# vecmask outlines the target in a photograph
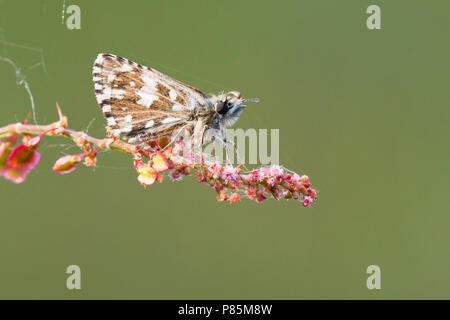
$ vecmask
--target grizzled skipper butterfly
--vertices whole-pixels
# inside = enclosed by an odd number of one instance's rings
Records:
[[[107,121],[107,129],[114,137],[125,133],[125,137],[131,143],[140,144],[163,137],[169,138],[171,143],[181,136],[190,140],[192,148],[196,147],[200,148],[209,141],[217,141],[223,145],[230,144],[234,146],[233,142],[226,139],[225,132],[226,127],[235,123],[246,106],[246,102],[258,102],[258,99],[243,99],[238,91],[232,91],[208,97],[201,91],[150,68],[111,54],[98,54],[93,67],[93,80],[95,84],[95,94],[99,105]]]

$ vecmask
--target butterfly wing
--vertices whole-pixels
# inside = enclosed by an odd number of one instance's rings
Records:
[[[124,133],[134,143],[171,135],[173,131],[186,125],[193,110],[200,108],[207,108],[207,97],[201,91],[180,82],[151,68],[146,67],[121,57],[110,54],[98,54],[93,67],[93,77],[97,101],[107,121],[107,130],[116,136]]]

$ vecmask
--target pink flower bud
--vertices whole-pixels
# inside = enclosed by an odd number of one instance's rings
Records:
[[[77,164],[83,160],[84,154],[80,154],[76,155],[67,155],[60,158],[56,161],[52,169],[60,174],[67,174],[75,170],[76,168],[76,164]]]

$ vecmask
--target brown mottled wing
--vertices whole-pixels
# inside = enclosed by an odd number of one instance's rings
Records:
[[[118,136],[123,133],[134,143],[165,136],[170,136],[173,131],[185,125],[192,110],[199,108],[207,108],[206,96],[199,90],[182,83],[153,69],[138,64],[121,57],[110,54],[98,54],[93,67],[93,77],[97,101],[107,121],[107,128],[113,135]]]

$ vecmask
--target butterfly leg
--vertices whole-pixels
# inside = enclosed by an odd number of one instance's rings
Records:
[[[214,162],[217,162],[216,152],[215,145],[215,136],[212,136],[211,138],[212,148],[211,152],[214,157]]]
[[[214,136],[214,140],[219,142],[221,145],[225,150],[226,156],[226,160],[229,165],[233,165],[233,164],[230,159],[231,158],[227,146],[228,143],[226,141],[228,140],[225,138],[222,139],[222,138],[218,136]]]
[[[205,125],[202,130],[201,135],[200,147],[201,165],[201,171],[204,178],[205,176],[204,168],[204,164],[203,149],[204,139],[206,131],[209,128],[207,127],[209,126]]]
[[[229,145],[233,147],[236,155],[237,160],[239,163],[239,164],[237,167],[243,166],[248,172],[248,168],[245,166],[244,161],[242,161],[240,156],[239,153],[238,149],[236,145],[232,140],[225,138],[223,140],[226,145]]]

